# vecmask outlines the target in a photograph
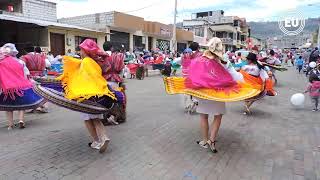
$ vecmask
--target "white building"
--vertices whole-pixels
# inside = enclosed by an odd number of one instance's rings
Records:
[[[49,21],[56,22],[57,22],[57,16],[56,3],[52,2],[53,1],[37,0],[11,0],[7,1],[0,1],[0,14],[6,14],[18,16],[23,16],[23,17],[32,19]]]
[[[219,11],[214,11],[200,12],[192,14],[192,18],[189,20],[183,20],[183,27],[188,30],[194,32],[194,40],[202,46],[206,45],[209,39],[213,37],[220,37],[223,43],[225,50],[228,50],[244,48],[246,47],[246,41],[250,33],[250,29],[244,18],[240,18],[235,16],[224,16],[224,11],[218,10]]]
[[[91,38],[97,41],[100,46],[104,43],[106,34],[103,32],[77,26],[59,23],[57,22],[56,3],[44,0],[12,0],[8,1],[0,0],[0,27],[1,31],[0,36],[0,45],[8,42],[15,43],[20,52],[32,50],[34,46],[39,46],[43,48],[43,50],[51,51],[56,55],[63,55],[69,49],[73,50],[86,38]]]

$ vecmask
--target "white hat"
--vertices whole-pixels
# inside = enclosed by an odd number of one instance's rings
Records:
[[[19,53],[14,44],[10,43],[6,43],[5,45],[0,48],[1,53],[5,55],[14,56],[15,56]]]
[[[221,59],[223,59],[223,48],[221,39],[216,37],[214,37],[211,39],[210,40],[207,45],[210,52],[214,54],[220,58]]]

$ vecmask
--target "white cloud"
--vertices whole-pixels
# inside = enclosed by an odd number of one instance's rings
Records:
[[[252,4],[255,8],[243,6],[239,8],[233,8],[229,9],[226,13],[226,15],[236,15],[242,17],[246,17],[248,21],[263,21],[274,20],[278,20],[283,17],[280,15],[282,15],[291,10],[293,10],[299,12],[299,8],[299,7],[308,5],[309,4],[313,4],[320,7],[320,0],[267,0],[269,1],[261,0],[257,0]],[[303,14],[303,12],[300,12],[301,13]]]
[[[127,12],[130,14],[138,16],[143,17],[148,20],[159,21],[165,23],[173,23],[174,0],[151,0],[147,1],[143,0],[89,0],[86,2],[77,2],[71,1],[59,0],[57,6],[58,10],[58,18],[65,17],[70,17],[80,15],[102,12],[114,11]],[[178,0],[178,20],[182,20],[191,17],[191,11],[185,12],[185,10],[205,8],[209,6],[213,6],[221,4],[227,2],[231,2],[236,0],[226,0],[223,2],[219,0]]]
[[[127,12],[127,13],[145,18],[146,20],[157,21],[165,23],[173,23],[174,0],[97,0],[87,0],[87,2],[80,1],[80,2],[61,0],[56,0],[58,3],[58,18],[103,12],[114,11]],[[233,15],[246,18],[250,20],[260,21],[274,19],[272,17],[289,9],[296,8],[302,5],[313,4],[319,4],[320,0],[253,0],[248,4],[242,3],[238,0],[178,0],[178,16],[177,18],[178,22],[191,17],[191,13],[200,9],[204,9],[208,10],[208,7],[213,7],[212,10],[218,10],[226,4],[234,4],[234,7],[225,9],[226,15]]]

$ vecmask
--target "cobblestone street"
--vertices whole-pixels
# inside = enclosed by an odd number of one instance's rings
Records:
[[[22,130],[17,129],[7,132],[4,113],[1,113],[0,144],[0,180],[58,179],[75,180],[85,179],[116,180],[239,180],[320,180],[320,126],[320,112],[311,112],[312,107],[308,97],[305,108],[295,109],[289,101],[292,94],[305,91],[306,77],[298,74],[291,67],[289,71],[277,74],[279,81],[277,89],[280,94],[276,97],[267,97],[253,105],[253,115],[247,116],[242,114],[243,102],[227,104],[228,112],[224,117],[217,144],[218,154],[213,154],[208,150],[200,148],[195,142],[200,139],[199,119],[197,115],[187,115],[183,112],[181,96],[166,96],[161,77],[156,74],[142,81],[136,80],[128,80],[127,85],[128,91],[128,115],[127,122],[118,126],[111,126],[107,127],[108,134],[111,138],[111,143],[106,153],[102,154],[88,147],[89,138],[79,113],[51,105],[49,114],[26,114],[27,128]]]

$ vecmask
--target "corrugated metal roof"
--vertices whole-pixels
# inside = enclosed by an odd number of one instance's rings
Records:
[[[82,27],[66,24],[55,22],[39,20],[32,19],[21,16],[14,16],[2,14],[0,14],[0,20],[3,20],[12,21],[25,23],[34,24],[45,27],[49,27],[51,26],[55,27],[59,27],[71,29],[75,29],[79,30],[95,32],[101,33],[105,33],[105,32],[94,30]]]

